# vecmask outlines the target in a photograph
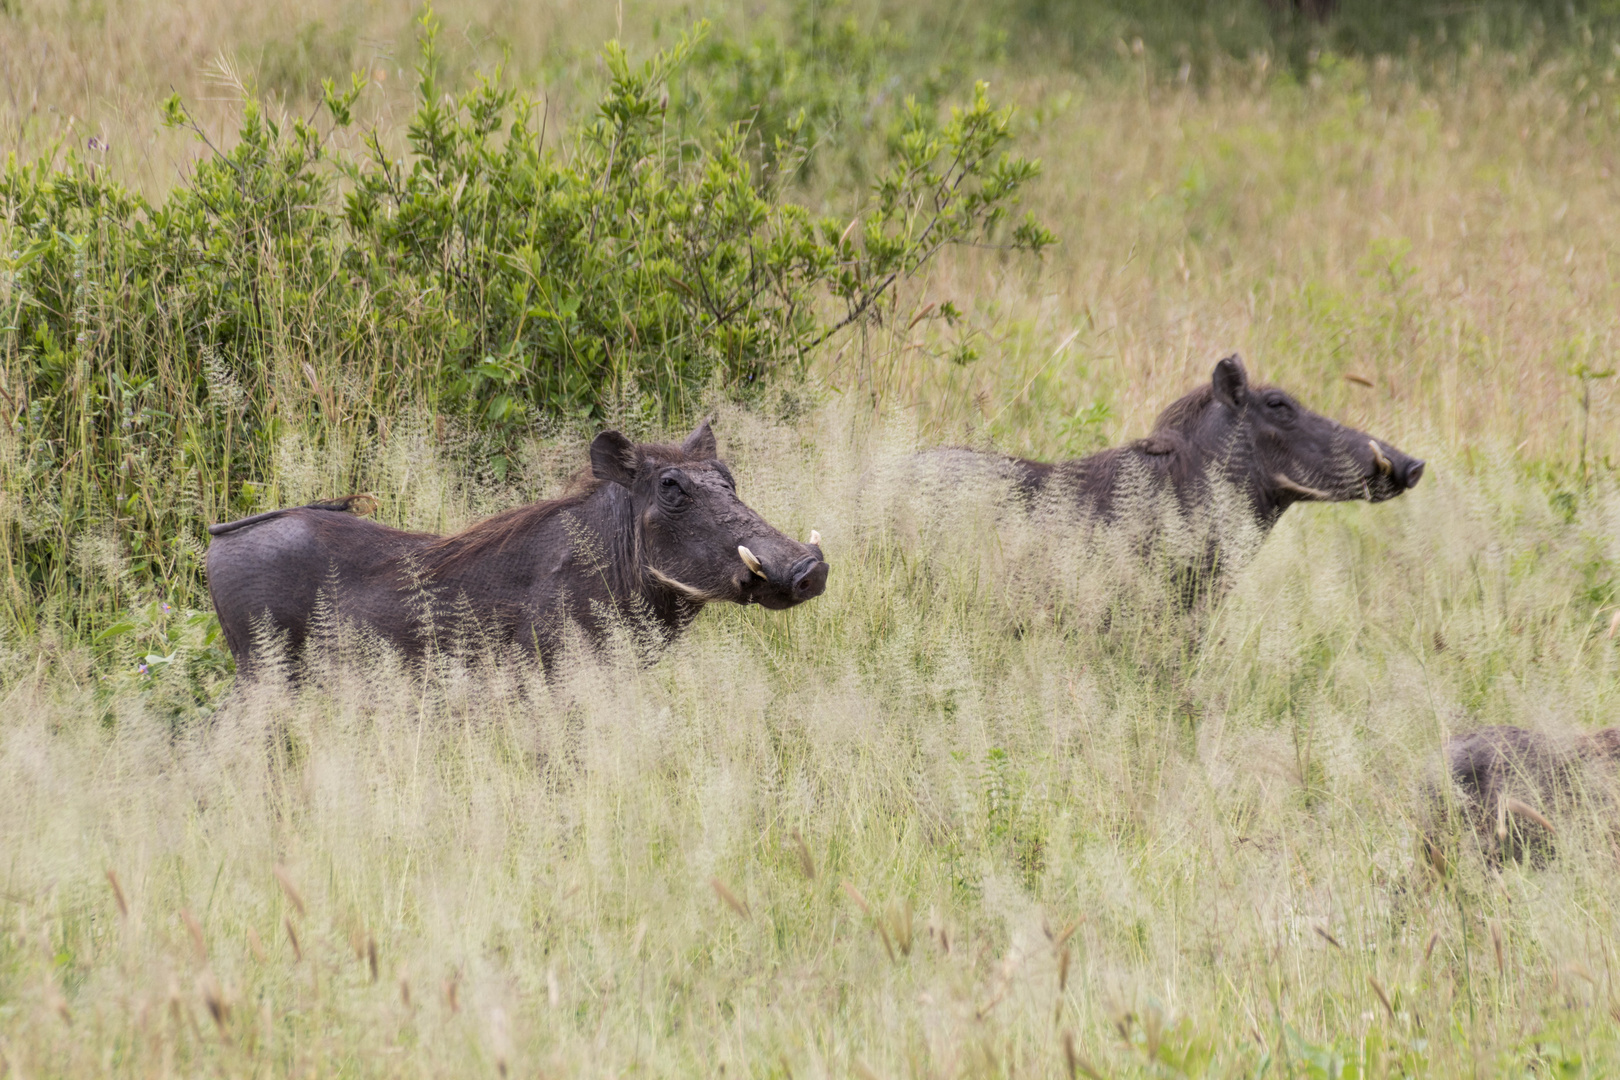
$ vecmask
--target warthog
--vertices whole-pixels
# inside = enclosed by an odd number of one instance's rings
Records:
[[[590,466],[566,496],[509,510],[448,536],[398,531],[345,512],[348,500],[275,511],[209,528],[214,537],[207,558],[208,586],[239,672],[251,675],[265,630],[294,656],[302,651],[323,606],[332,621],[355,624],[413,658],[461,638],[522,648],[549,662],[572,626],[599,645],[615,622],[624,622],[667,642],[687,627],[706,602],[729,601],[783,610],[822,594],[829,569],[814,531],[807,545],[788,538],[743,504],[707,420],[680,445],[636,445],[616,431],[602,432],[590,445]]]
[[[1614,782],[1620,765],[1620,727],[1573,737],[1557,737],[1512,726],[1498,726],[1450,738],[1443,749],[1449,793],[1436,783],[1427,791],[1423,837],[1424,852],[1434,867],[1443,872],[1448,864],[1450,823],[1459,819],[1475,837],[1484,856],[1494,865],[1506,859],[1541,861],[1552,854],[1558,821],[1585,806],[1606,806],[1612,824],[1620,827]]]
[[[1024,506],[1059,518],[1122,525],[1146,547],[1156,539],[1171,543],[1185,577],[1183,593],[1189,603],[1238,554],[1222,548],[1239,539],[1260,540],[1295,503],[1361,500],[1380,502],[1397,496],[1418,484],[1426,465],[1389,444],[1309,410],[1282,389],[1250,383],[1241,358],[1234,354],[1217,362],[1210,382],[1166,407],[1147,437],[1076,460],[1048,463],[965,450],[940,450],[922,456],[952,481],[977,477],[1008,485]]]

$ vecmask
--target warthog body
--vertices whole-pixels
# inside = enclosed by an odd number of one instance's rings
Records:
[[[1573,737],[1558,737],[1511,726],[1498,726],[1450,738],[1444,748],[1447,789],[1433,784],[1426,797],[1425,853],[1437,869],[1445,870],[1452,823],[1460,821],[1476,839],[1483,854],[1493,863],[1530,856],[1539,860],[1551,855],[1560,820],[1568,821],[1581,807],[1606,807],[1605,817],[1614,818],[1616,770],[1620,768],[1620,727]]]
[[[810,545],[788,539],[739,500],[729,470],[719,459],[707,421],[681,445],[634,445],[617,432],[604,432],[591,443],[591,467],[564,497],[509,510],[449,536],[398,531],[344,512],[342,501],[273,512],[214,527],[207,563],[210,592],[240,673],[251,676],[265,630],[295,657],[302,652],[322,609],[333,622],[356,625],[413,658],[461,640],[525,649],[546,662],[574,627],[599,644],[619,621],[667,642],[684,629],[707,602],[728,601],[782,610],[821,594],[828,570],[814,533]]]
[[[1234,354],[1216,363],[1210,383],[1180,398],[1161,413],[1147,437],[1076,460],[1049,463],[966,450],[942,450],[923,455],[924,471],[944,475],[954,493],[961,481],[977,479],[1009,487],[1018,502],[1054,522],[1121,525],[1139,550],[1163,539],[1174,549],[1180,568],[1189,572],[1189,594],[1232,562],[1231,546],[1250,546],[1268,532],[1290,506],[1302,502],[1363,500],[1379,502],[1398,496],[1418,483],[1426,465],[1383,441],[1310,411],[1280,388],[1251,384],[1241,359]]]

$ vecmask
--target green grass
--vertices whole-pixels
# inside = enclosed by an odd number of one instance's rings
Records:
[[[1582,482],[1579,362],[1601,369],[1614,351],[1616,88],[1611,71],[1483,53],[1420,69],[1416,61],[1332,60],[1298,80],[1259,63],[1218,65],[1202,89],[1151,68],[1093,78],[1020,56],[996,75],[996,92],[1023,103],[1021,148],[1046,162],[1034,207],[1065,241],[1037,267],[986,250],[956,253],[910,286],[909,304],[955,300],[982,358],[960,365],[959,337],[902,319],[825,348],[808,385],[783,387],[766,410],[716,402],[721,443],[747,501],[792,535],[820,529],[833,567],[826,596],[788,613],[712,608],[656,666],[581,655],[549,683],[524,665],[447,666],[416,680],[385,658],[334,665],[300,697],[270,687],[235,697],[210,625],[129,578],[131,557],[116,528],[74,538],[75,567],[119,599],[118,633],[89,642],[40,596],[35,632],[0,638],[0,1067],[11,1075],[744,1075],[795,1076],[1605,1076],[1620,1071],[1616,821],[1562,819],[1556,860],[1495,871],[1465,851],[1442,881],[1415,858],[1423,789],[1446,734],[1506,722],[1558,733],[1618,723],[1620,508],[1612,379],[1592,383],[1587,479]],[[1101,625],[1094,605],[1150,586],[1020,523],[914,513],[894,467],[918,444],[983,441],[1050,458],[1133,436],[1233,348],[1263,377],[1431,462],[1421,486],[1393,503],[1292,509],[1211,613],[1181,618],[1143,600]],[[476,443],[405,402],[385,438],[310,410],[289,422],[263,480],[287,503],[370,487],[392,523],[441,530],[553,490],[584,460],[582,431],[541,433],[517,447],[504,479],[481,467]],[[0,24],[0,33],[85,38],[63,17]],[[130,30],[129,81],[152,80],[158,45]],[[20,505],[6,490],[5,528],[29,528],[50,508]],[[299,386],[298,353],[267,357],[276,385]],[[600,13],[578,15],[569,32],[601,36]],[[23,447],[0,439],[6,469],[27,465]],[[464,41],[497,20],[472,12]]]

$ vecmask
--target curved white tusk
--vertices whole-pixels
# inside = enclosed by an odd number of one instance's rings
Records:
[[[1392,473],[1393,467],[1389,459],[1383,454],[1376,441],[1370,439],[1369,443],[1377,469],[1382,474],[1388,475]]]
[[[821,541],[819,531],[813,529],[808,542],[810,546],[819,546]]]
[[[762,565],[755,555],[745,546],[739,545],[738,554],[750,571],[761,578],[766,578]]]

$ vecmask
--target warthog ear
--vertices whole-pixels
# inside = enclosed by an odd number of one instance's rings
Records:
[[[1241,408],[1245,402],[1248,390],[1247,374],[1240,356],[1234,353],[1218,362],[1214,369],[1212,381],[1214,395],[1217,400],[1234,409]]]
[[[632,485],[639,470],[640,456],[635,445],[623,434],[612,430],[602,432],[595,437],[590,448],[590,457],[593,475],[600,480],[618,483],[627,487]]]
[[[683,442],[682,449],[689,457],[705,460],[717,457],[717,442],[711,428],[711,418],[706,418]]]

